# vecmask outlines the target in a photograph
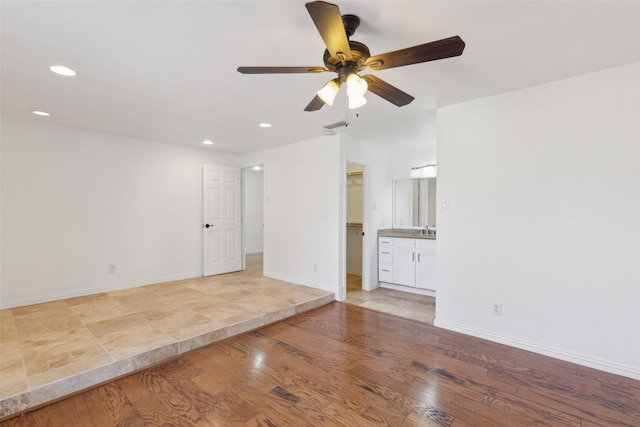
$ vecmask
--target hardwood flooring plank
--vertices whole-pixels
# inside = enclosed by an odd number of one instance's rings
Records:
[[[215,391],[211,391],[220,389],[217,387],[210,388],[211,382],[211,378],[205,371],[201,374],[194,377],[188,378],[168,379],[174,389],[178,390],[179,392],[201,416],[216,409],[218,402]]]
[[[323,412],[311,411],[306,413],[307,416],[315,426],[340,427],[376,427],[381,425],[379,424],[368,420],[358,413],[350,410],[338,402],[335,402],[326,407]]]
[[[259,411],[259,419],[267,419],[271,422],[280,427],[290,426],[294,427],[301,426],[313,425],[303,412],[302,412],[294,405],[287,401],[284,401],[269,393],[263,393],[248,386],[244,387],[233,388],[234,391],[245,400],[252,402],[255,409]],[[256,417],[248,420],[246,424],[256,423]]]
[[[55,427],[59,426],[82,427],[84,420],[80,420],[74,417],[75,409],[73,404],[67,399],[55,403],[55,409],[50,405],[46,411],[40,410],[32,411],[14,418],[8,420],[1,423],[3,427],[25,426],[32,427]]]
[[[246,427],[277,427],[280,425],[279,424],[275,422],[265,415],[264,414],[260,414],[250,420],[246,423],[245,422]]]
[[[527,390],[535,389],[534,395],[552,396],[554,399],[564,401],[565,405],[570,401],[580,401],[580,407],[607,414],[608,419],[624,422],[630,419],[640,420],[640,406],[635,403],[639,396],[631,397],[635,394],[626,393],[624,397],[620,396],[616,397],[613,393],[608,393],[600,388],[600,383],[592,380],[584,381],[576,380],[575,378],[567,379],[553,371],[543,372],[513,372],[505,368],[501,371],[501,375],[520,382],[518,396],[528,395]]]
[[[629,378],[604,372],[591,368],[582,366],[578,366],[577,371],[577,376],[592,379],[600,383],[604,386],[607,386],[611,388],[620,390],[631,394],[637,398],[640,398],[640,381],[633,380]]]
[[[365,342],[361,340],[349,339],[345,340],[346,334],[339,330],[337,334],[329,328],[322,326],[318,327],[317,323],[314,328],[315,333],[333,335],[333,338],[341,342],[348,341],[353,346],[358,346],[362,347]],[[304,358],[311,361],[314,365],[326,365],[328,362],[324,360],[319,356],[308,356]],[[423,413],[429,413],[430,417],[436,412],[425,409],[424,405],[413,405]],[[287,338],[292,340],[305,338],[301,336],[296,337],[296,331],[287,335]],[[367,385],[355,381],[355,383],[365,390],[371,391]],[[389,359],[394,361],[394,363],[398,363],[399,357],[394,357]],[[383,400],[389,401],[388,396],[383,396]],[[379,371],[381,367],[377,365],[374,365]],[[307,343],[312,339],[307,336]],[[406,415],[407,409],[405,408],[404,414]],[[353,369],[349,371],[353,374]],[[369,373],[375,373],[373,370]],[[483,369],[481,373],[485,373]],[[406,399],[406,396],[401,397]]]
[[[375,425],[380,426],[388,426],[390,427],[399,426],[403,424],[406,418],[404,413],[389,405],[381,407],[372,405],[361,414],[362,418]]]
[[[332,395],[328,395],[329,391],[327,384],[341,383],[329,373],[308,362],[306,358],[298,358],[299,353],[289,354],[286,347],[274,346],[274,351],[282,350],[274,355],[276,356],[264,362],[262,368],[263,373],[268,373],[270,377],[277,381],[278,386],[295,395],[298,399],[297,406],[302,410],[320,410],[339,397]]]
[[[390,409],[388,402],[357,387],[353,387],[351,380],[342,376],[336,376],[324,369],[321,369],[306,357],[296,359],[296,352],[289,354],[282,352],[277,356],[278,366],[274,367],[283,382],[287,383],[287,387],[303,387],[304,390],[311,391],[313,398],[319,402],[324,400],[327,404],[332,401],[336,401],[356,412],[361,412],[372,406]],[[296,372],[304,372],[303,377],[291,372]],[[287,381],[287,376],[291,377],[292,381]],[[280,347],[286,349],[288,347]]]
[[[485,395],[484,404],[496,410],[497,414],[500,418],[512,419],[515,425],[537,425],[560,426],[569,426],[580,427],[581,423],[580,418],[572,416],[564,412],[551,408],[538,405],[530,401],[521,399],[516,396],[509,396],[502,394],[491,395]]]
[[[75,404],[76,412],[75,418],[83,420],[84,426],[107,427],[116,426],[106,410],[98,392],[95,388],[86,392],[71,397],[70,400]]]
[[[228,389],[215,396],[216,400],[214,409],[209,411],[205,415],[206,419],[213,425],[231,426],[238,425],[242,425],[259,414],[261,412],[254,406],[253,402],[247,400],[231,389]]]
[[[149,391],[164,407],[168,409],[174,418],[185,425],[206,425],[202,418],[201,414],[195,409],[188,398],[186,398],[180,389],[173,387],[170,380],[162,375],[162,367],[153,367],[137,374],[140,380]]]
[[[437,421],[426,419],[416,413],[410,413],[405,419],[401,425],[404,427],[440,427],[444,425]],[[454,421],[448,425],[453,426]]]
[[[193,414],[191,410],[183,411],[180,406],[171,402],[183,396],[163,396],[153,392],[153,388],[161,388],[159,387],[150,387],[146,384],[150,381],[144,377],[151,375],[145,370],[138,374],[131,375],[118,380],[119,385],[121,385],[127,396],[139,414],[143,417],[145,425],[160,425],[205,426],[210,426],[197,414]]]
[[[118,426],[135,427],[141,427],[145,425],[144,418],[142,418],[126,395],[119,382],[111,382],[97,388],[96,390],[106,411],[110,416],[113,423]]]
[[[453,421],[453,417],[438,407],[431,404],[425,399],[416,399],[410,396],[406,393],[404,387],[401,391],[396,387],[399,383],[394,383],[392,379],[376,373],[373,369],[363,368],[351,371],[354,384],[359,387],[392,403],[396,408],[407,413],[414,412],[429,420],[448,426]]]
[[[519,388],[517,395],[522,398],[537,404],[563,411],[582,420],[583,424],[588,421],[594,424],[608,426],[618,425],[631,426],[640,426],[640,417],[636,416],[620,411],[612,410],[575,397],[548,393],[536,387],[530,387],[524,386]]]

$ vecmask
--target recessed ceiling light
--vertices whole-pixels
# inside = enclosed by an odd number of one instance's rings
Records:
[[[32,114],[40,116],[50,116],[50,113],[43,111],[35,110],[31,112],[33,113]]]
[[[213,143],[213,141],[209,139],[205,139],[207,140],[203,140],[202,143],[206,145],[212,145]]]
[[[262,170],[262,167],[258,165],[257,165],[253,167],[253,170],[258,171]]]
[[[269,128],[273,126],[269,123],[260,123],[259,126],[263,128]]]
[[[76,72],[73,70],[65,66],[59,65],[55,65],[50,67],[50,70],[55,73],[64,76],[75,76]]]

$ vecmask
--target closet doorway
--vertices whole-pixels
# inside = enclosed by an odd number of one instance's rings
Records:
[[[346,184],[346,203],[347,207],[346,224],[346,292],[362,290],[363,256],[363,205],[364,183],[364,166],[352,163],[347,163]]]

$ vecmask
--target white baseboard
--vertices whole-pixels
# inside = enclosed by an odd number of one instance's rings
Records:
[[[434,322],[434,326],[499,343],[562,360],[584,366],[619,375],[638,380],[640,380],[640,367],[636,367],[617,363],[574,352],[564,349],[545,345],[477,328],[451,321],[441,320],[436,317]]]
[[[135,281],[111,284],[75,290],[25,298],[11,301],[2,301],[0,304],[0,310],[26,306],[85,296],[125,289],[133,288],[147,285],[192,278],[202,276],[202,271],[166,276]]]

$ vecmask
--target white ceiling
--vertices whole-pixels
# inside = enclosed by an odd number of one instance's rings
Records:
[[[302,1],[1,1],[1,98],[2,116],[203,148],[202,139],[213,139],[211,150],[244,153],[320,136],[324,125],[344,120],[347,109],[339,98],[334,105],[313,113],[302,111],[318,90],[334,74],[242,75],[235,70],[239,66],[322,66],[324,45]],[[388,144],[411,145],[432,140],[437,108],[640,60],[640,2],[636,1],[344,1],[338,3],[343,14],[357,14],[362,22],[352,39],[365,43],[375,55],[459,34],[467,45],[461,57],[379,71],[376,75],[417,98],[412,104],[399,108],[370,93],[357,118],[349,111],[350,126],[339,131],[363,139]],[[77,77],[67,78],[50,73],[48,66],[62,63],[77,71]],[[33,109],[49,111],[52,117],[42,118],[30,114]],[[274,124],[269,130],[257,127],[260,121]]]

